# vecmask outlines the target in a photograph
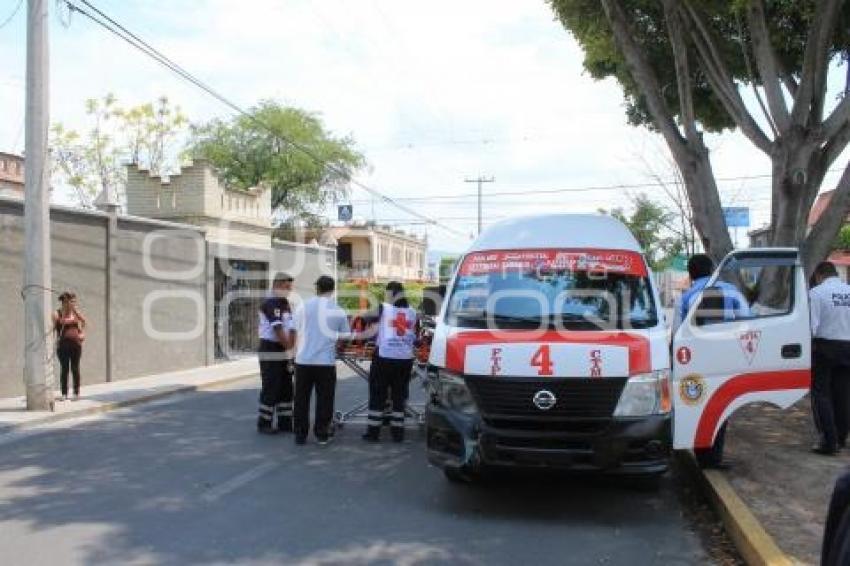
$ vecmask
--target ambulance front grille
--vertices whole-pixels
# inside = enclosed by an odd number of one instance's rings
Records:
[[[466,376],[466,381],[482,415],[487,419],[498,419],[524,417],[538,419],[610,419],[615,409],[626,382],[626,378],[568,378],[540,380],[532,380],[525,378],[478,376]],[[557,399],[553,408],[544,411],[534,406],[533,397],[541,390],[551,391]]]

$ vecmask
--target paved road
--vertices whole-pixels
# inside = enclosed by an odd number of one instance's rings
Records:
[[[421,437],[415,432],[406,444],[365,445],[359,438],[360,431],[346,427],[331,446],[294,446],[290,436],[260,437],[254,431],[255,379],[222,390],[194,393],[18,437],[0,437],[0,546],[3,564],[121,563],[126,564],[509,564],[704,564],[711,561],[684,516],[674,477],[667,478],[659,493],[640,492],[618,483],[575,478],[503,478],[491,485],[470,487],[451,484],[425,462]],[[341,382],[337,406],[344,406],[363,390],[363,382],[352,379]]]

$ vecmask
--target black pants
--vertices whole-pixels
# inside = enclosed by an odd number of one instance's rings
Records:
[[[293,385],[294,365],[291,359],[284,359],[284,348],[278,343],[261,339],[258,354],[262,384],[259,399],[259,405],[258,428],[272,428],[275,412],[277,417],[277,428],[286,431],[291,430],[291,425],[293,409]]]
[[[69,368],[73,378],[73,390],[75,395],[79,395],[81,382],[80,367],[80,363],[82,352],[82,345],[75,340],[61,339],[58,344],[57,349],[57,354],[60,364],[60,386],[62,396],[68,396],[68,380]]]
[[[824,533],[821,561],[822,566],[845,566],[850,563],[850,469],[836,480],[833,493],[830,502]]]
[[[399,360],[375,356],[370,367],[369,384],[369,398],[368,425],[370,433],[377,434],[384,417],[384,411],[388,395],[391,399],[392,409],[390,423],[393,430],[403,431],[404,423],[405,409],[413,360]]]
[[[845,444],[848,434],[848,407],[850,400],[850,342],[819,339],[813,341],[813,376],[811,390],[812,407],[815,424],[819,433],[821,446],[828,449],[834,449],[839,445]]]
[[[336,382],[336,366],[296,364],[295,379],[294,420],[293,427],[296,437],[305,439],[310,428],[310,408],[312,392],[316,390],[316,403],[314,433],[317,438],[321,439],[329,437],[333,414]]]
[[[694,453],[700,466],[705,467],[714,467],[718,466],[722,463],[725,444],[725,439],[728,422],[728,420],[722,424],[717,433],[712,447],[708,448],[695,449]]]

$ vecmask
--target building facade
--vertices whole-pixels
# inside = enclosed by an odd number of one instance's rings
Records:
[[[382,282],[391,280],[410,281],[419,281],[427,279],[427,239],[379,225],[357,223],[344,226],[329,227],[323,231],[318,239],[321,244],[336,247],[340,278],[344,280],[366,280],[370,282]]]
[[[806,233],[809,233],[820,218],[824,211],[829,207],[834,191],[826,191],[819,195],[813,204],[808,219]],[[830,253],[827,260],[835,264],[841,278],[845,281],[850,281],[850,250],[835,250]],[[748,232],[751,247],[769,247],[772,233],[770,226],[766,226]],[[850,215],[845,219],[844,226],[850,224]]]
[[[0,197],[19,198],[23,198],[25,182],[24,175],[24,157],[17,155],[8,153],[0,152]]]
[[[271,211],[271,191],[260,187],[244,191],[231,190],[221,183],[210,164],[202,160],[196,160],[193,164],[183,167],[180,173],[166,177],[155,176],[134,164],[128,165],[127,178],[127,213],[132,215],[195,225],[204,230],[207,240],[214,243],[233,244],[270,250],[272,240]]]

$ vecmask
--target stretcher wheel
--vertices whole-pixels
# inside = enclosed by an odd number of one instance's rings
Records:
[[[336,411],[334,414],[334,422],[336,426],[336,428],[341,429],[342,429],[344,425],[343,418],[343,413],[340,411]]]

